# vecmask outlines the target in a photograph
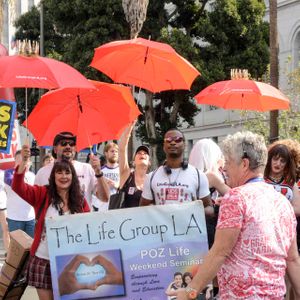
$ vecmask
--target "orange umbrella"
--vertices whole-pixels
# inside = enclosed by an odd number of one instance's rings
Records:
[[[250,110],[259,111],[282,110],[289,109],[290,101],[283,93],[274,87],[268,84],[251,80],[241,79],[237,80],[230,80],[217,82],[207,87],[195,96],[196,99],[199,104],[207,104],[229,109]]]
[[[95,49],[95,53],[92,61],[91,66],[99,70],[111,78],[115,82],[129,84],[143,88],[153,92],[159,92],[167,90],[175,90],[180,89],[189,90],[194,79],[201,73],[185,59],[181,56],[170,46],[166,44],[148,40],[141,38],[136,39],[111,42],[103,45]]]
[[[40,100],[24,124],[31,132],[40,146],[47,146],[51,145],[56,134],[62,131],[66,131],[71,132],[77,136],[77,149],[78,151],[94,144],[112,139],[118,139],[121,133],[120,131],[129,123],[136,119],[140,112],[137,107],[132,96],[129,88],[121,86],[99,82],[93,82],[97,88],[96,90],[88,89],[64,88],[49,92],[42,96]]]

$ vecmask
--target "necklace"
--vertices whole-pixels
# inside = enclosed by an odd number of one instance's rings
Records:
[[[178,171],[177,169],[177,174],[174,176],[175,178],[172,182],[171,177],[174,172],[174,169],[172,173],[168,175],[169,185],[169,186],[173,186],[177,185],[177,180],[181,172],[182,168],[181,167]]]
[[[283,176],[279,177],[277,177],[269,176],[269,180],[270,178],[273,182],[277,183],[281,182],[283,178]]]

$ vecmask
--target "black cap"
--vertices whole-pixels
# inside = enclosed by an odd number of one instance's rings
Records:
[[[58,134],[57,134],[54,139],[53,142],[53,146],[55,146],[62,140],[71,140],[75,142],[76,144],[76,136],[72,134],[74,133],[68,132],[62,132]]]
[[[144,151],[149,155],[150,155],[150,151],[148,147],[144,145],[142,145],[138,147],[135,152],[135,156],[139,151],[143,150]]]

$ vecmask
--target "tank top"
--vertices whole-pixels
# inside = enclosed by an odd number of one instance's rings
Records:
[[[142,190],[140,190],[136,187],[135,180],[134,172],[131,172],[129,176],[129,180],[127,182],[126,186],[123,187],[123,189],[125,193],[124,207],[126,208],[131,207],[135,207],[139,206],[140,199],[142,194]]]

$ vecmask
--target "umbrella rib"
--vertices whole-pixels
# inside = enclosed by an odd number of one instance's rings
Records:
[[[80,100],[80,96],[78,93],[77,98],[78,106],[81,112],[82,114],[83,112],[83,110],[82,105]]]

